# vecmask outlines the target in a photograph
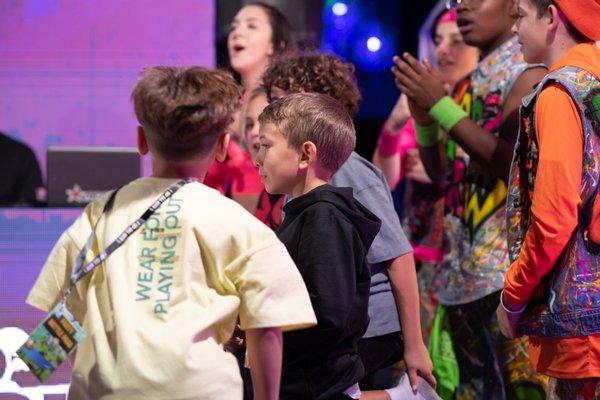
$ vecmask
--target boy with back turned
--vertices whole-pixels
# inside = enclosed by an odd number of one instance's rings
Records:
[[[91,260],[142,214],[168,188],[180,180],[188,181],[107,259],[77,284],[65,305],[83,326],[88,335],[77,351],[69,395],[69,399],[242,399],[241,379],[234,356],[222,350],[222,344],[231,336],[237,317],[246,333],[256,399],[278,399],[282,354],[281,331],[312,326],[316,322],[303,281],[284,247],[272,232],[237,204],[201,183],[214,159],[224,159],[229,137],[225,130],[239,104],[240,90],[229,74],[197,67],[184,68],[154,67],[145,71],[132,94],[136,115],[140,124],[137,134],[139,152],[152,156],[152,176],[140,178],[118,189],[111,210],[102,212],[108,196],[88,205],[83,213],[61,237],[46,262],[27,300],[31,304],[48,312],[60,301],[68,287],[76,257],[94,226],[96,234],[86,260]]]

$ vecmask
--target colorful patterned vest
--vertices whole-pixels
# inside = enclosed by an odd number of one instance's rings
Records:
[[[588,234],[593,205],[598,189],[600,174],[600,81],[586,71],[576,67],[565,67],[548,75],[537,87],[533,93],[523,99],[520,134],[516,145],[509,183],[507,206],[508,243],[511,262],[518,257],[527,230],[530,224],[531,199],[534,186],[539,156],[535,128],[535,104],[543,88],[550,83],[557,82],[566,89],[578,107],[583,127],[584,141],[581,190],[582,206],[579,211],[579,223],[553,270],[542,282],[543,296],[530,301],[519,325],[520,333],[532,336],[563,338],[600,333],[600,247],[591,241]],[[560,134],[575,135],[579,132],[556,132]]]
[[[505,208],[507,188],[505,183],[493,175],[486,166],[480,164],[450,140],[448,146],[449,165],[445,197],[445,213],[443,221],[444,243],[444,256],[436,287],[436,297],[441,304],[448,305],[464,304],[475,301],[502,289],[505,273],[509,266],[506,238]],[[534,66],[524,63],[517,38],[513,37],[478,62],[476,70],[456,85],[452,97],[465,110],[472,120],[492,135],[499,136],[501,123],[503,119],[505,102],[515,82],[526,69]]]

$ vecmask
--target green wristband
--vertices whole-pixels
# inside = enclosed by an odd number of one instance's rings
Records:
[[[465,118],[468,118],[468,114],[448,96],[445,96],[434,105],[429,112],[429,115],[435,119],[446,132],[450,132],[458,122]]]
[[[416,140],[417,144],[422,147],[431,147],[437,145],[442,138],[442,134],[437,123],[427,126],[422,126],[415,122]]]

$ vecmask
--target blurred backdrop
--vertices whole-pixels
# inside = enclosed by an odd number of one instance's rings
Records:
[[[355,64],[357,72],[357,76],[363,99],[356,121],[358,133],[357,151],[366,158],[371,159],[380,127],[397,99],[398,93],[393,81],[390,71],[392,55],[405,51],[417,54],[419,29],[437,0],[306,0],[264,0],[284,11],[292,26],[295,41],[304,45],[317,47],[324,51],[334,53]],[[217,0],[216,7],[217,21],[216,42],[216,59],[219,66],[227,66],[226,38],[229,24],[238,10],[250,0]]]
[[[0,130],[32,146],[45,173],[45,150],[52,145],[135,146],[135,121],[128,96],[139,72],[144,66],[160,64],[217,66],[225,63],[226,52],[223,46],[229,23],[246,0],[175,0],[167,2],[159,0],[0,0]],[[358,81],[364,98],[356,123],[359,133],[358,152],[370,158],[380,126],[398,96],[389,71],[392,55],[402,51],[416,52],[418,29],[436,0],[265,0],[280,8],[290,20],[297,40],[336,54],[356,64]]]
[[[152,65],[199,65],[209,67],[227,64],[224,42],[229,23],[244,1],[235,0],[0,0],[0,130],[32,147],[39,161],[45,180],[46,150],[49,146],[136,146],[136,123],[129,96],[141,68]],[[363,101],[356,121],[358,133],[357,151],[370,160],[382,124],[398,96],[390,71],[392,56],[403,51],[417,52],[418,29],[436,0],[265,0],[281,9],[290,20],[297,41],[334,53],[355,64]],[[0,399],[64,399],[71,368],[66,363],[49,381],[40,386],[13,353],[43,317],[43,313],[25,305],[25,298],[44,260],[61,232],[79,215],[80,209],[13,209],[0,210]],[[150,171],[147,161],[144,171],[147,175]]]

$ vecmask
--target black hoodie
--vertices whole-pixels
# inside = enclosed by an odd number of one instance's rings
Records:
[[[368,326],[368,305],[370,277],[365,257],[381,225],[381,221],[353,197],[351,188],[339,188],[324,184],[284,205],[285,218],[277,233],[299,269],[307,287],[318,322],[318,326],[308,329],[284,333],[283,362],[281,389],[281,399],[326,399],[340,394],[363,377],[364,369],[357,352],[357,344]]]

